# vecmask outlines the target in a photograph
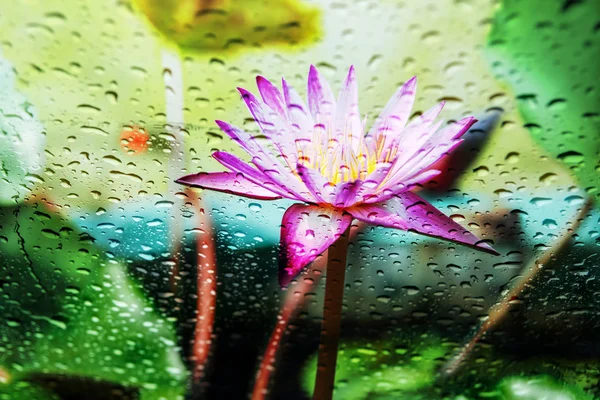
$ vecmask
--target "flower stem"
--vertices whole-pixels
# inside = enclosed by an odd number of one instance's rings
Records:
[[[198,213],[201,232],[196,236],[197,266],[197,313],[192,352],[192,356],[194,364],[193,378],[193,382],[199,384],[204,376],[212,341],[212,335],[215,316],[217,280],[216,275],[217,263],[216,265],[215,245],[212,230],[212,225],[208,216],[204,215],[203,211],[199,211]],[[198,198],[196,204],[201,204]]]
[[[349,227],[328,250],[328,264],[327,268],[323,318],[321,329],[316,378],[313,396],[313,400],[331,400],[333,395],[339,338],[340,334],[345,272],[346,267]]]

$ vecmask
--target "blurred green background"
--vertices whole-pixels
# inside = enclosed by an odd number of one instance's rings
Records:
[[[221,170],[209,154],[218,149],[244,155],[212,122],[217,118],[259,132],[234,88],[241,86],[253,91],[257,73],[277,82],[283,76],[304,94],[309,64],[315,64],[337,90],[350,64],[357,68],[361,111],[373,121],[398,85],[417,74],[419,82],[415,114],[444,99],[448,103],[441,116],[450,121],[472,114],[480,120],[448,163],[442,178],[429,184],[420,194],[479,236],[493,241],[500,258],[409,233],[377,227],[364,227],[351,242],[336,393],[337,399],[600,399],[600,214],[595,204],[582,214],[586,198],[597,202],[600,195],[600,3],[593,0],[439,0],[420,1],[112,0],[100,1],[4,0],[0,17],[0,399],[244,399],[250,396],[262,354],[286,293],[277,286],[277,247],[280,221],[289,201],[265,202],[209,192],[187,191],[172,181],[188,172]],[[306,399],[310,392],[322,305],[322,282],[305,296],[275,363],[269,399]],[[192,381],[194,330],[198,320],[198,239],[210,235],[216,276],[215,319],[209,355],[201,381]],[[441,380],[438,370],[468,338],[477,323],[543,252],[553,255],[535,279],[511,305],[510,314],[487,335],[455,376]]]

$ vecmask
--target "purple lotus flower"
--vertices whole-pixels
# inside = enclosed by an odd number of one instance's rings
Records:
[[[461,143],[460,137],[477,121],[470,116],[440,129],[442,122],[434,122],[443,107],[443,102],[408,122],[415,97],[416,76],[409,80],[398,89],[368,133],[364,134],[364,124],[359,113],[357,84],[353,66],[349,71],[336,102],[328,84],[319,74],[315,67],[311,65],[307,85],[308,108],[294,89],[282,78],[282,92],[267,79],[257,76],[257,83],[262,101],[243,88],[237,88],[267,140],[253,135],[222,121],[216,121],[219,127],[250,155],[252,166],[226,151],[216,151],[212,156],[229,171],[188,175],[176,181],[183,184],[264,200],[286,198],[303,202],[289,207],[284,214],[281,228],[280,283],[285,285],[347,230],[354,218],[373,224],[415,232],[456,242],[496,254],[495,250],[410,190],[442,173],[433,165]]]

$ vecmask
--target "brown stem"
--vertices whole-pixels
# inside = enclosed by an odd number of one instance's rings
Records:
[[[569,241],[572,233],[576,231],[590,209],[593,203],[592,199],[588,199],[584,205],[577,214],[565,234],[558,238],[552,246],[538,258],[534,259],[525,270],[527,271],[512,289],[497,303],[491,308],[487,319],[480,325],[475,333],[470,339],[450,361],[446,365],[442,370],[442,376],[446,377],[454,374],[460,367],[467,358],[477,343],[489,330],[500,322],[508,313],[510,309],[510,302],[519,296],[537,274]]]
[[[339,338],[340,334],[345,272],[346,266],[349,230],[348,228],[328,250],[328,264],[327,268],[323,318],[321,329],[316,378],[313,396],[313,400],[331,400],[333,395]]]

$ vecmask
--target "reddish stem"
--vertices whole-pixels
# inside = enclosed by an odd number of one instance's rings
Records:
[[[324,270],[326,257],[325,255],[316,261],[307,272],[307,276],[303,277],[294,287],[289,288],[283,305],[278,315],[275,327],[271,334],[258,371],[251,398],[253,400],[264,400],[268,393],[268,388],[272,371],[274,370],[274,366],[279,348],[283,337],[291,320],[304,303],[305,295],[311,291],[315,286],[320,278],[321,274],[316,272]]]
[[[194,363],[193,376],[194,383],[199,383],[204,375],[205,369],[209,354],[211,345],[216,299],[216,262],[215,245],[212,233],[212,225],[210,219],[206,216],[201,208],[201,202],[190,189],[187,193],[192,201],[193,207],[197,209],[197,216],[199,221],[200,231],[196,236],[197,266],[197,308],[196,323],[193,342],[192,354],[191,358]]]

